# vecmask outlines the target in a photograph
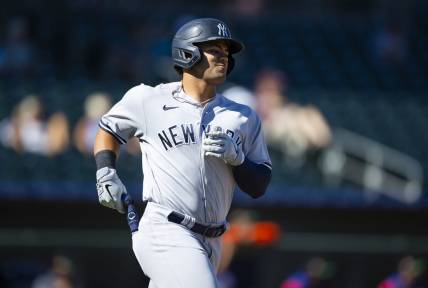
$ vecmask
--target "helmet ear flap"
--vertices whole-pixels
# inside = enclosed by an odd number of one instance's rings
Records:
[[[175,66],[178,68],[185,69],[189,69],[199,62],[202,58],[203,53],[202,49],[196,46],[193,46],[198,49],[192,49],[192,51],[189,51],[185,49],[175,49],[174,53],[175,53],[176,57],[174,57]],[[230,54],[228,57],[228,66],[227,75],[229,75],[233,69],[235,65],[235,61],[234,57]],[[179,72],[180,76],[182,73]]]
[[[235,60],[232,55],[229,55],[228,60],[228,64],[227,75],[229,75],[233,69],[235,65]]]
[[[183,47],[177,47],[173,48],[173,58],[176,65],[184,69],[188,69],[190,68],[195,64],[200,61],[201,57],[201,53],[199,48],[193,45],[189,45],[189,46],[185,48]]]

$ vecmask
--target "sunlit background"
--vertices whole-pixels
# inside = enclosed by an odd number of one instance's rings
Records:
[[[21,1],[1,1],[0,13],[0,287],[64,288],[79,287],[147,287],[148,283],[132,253],[130,234],[123,216],[98,204],[95,182],[95,167],[91,154],[98,119],[133,86],[143,83],[151,85],[178,80],[170,59],[171,38],[181,25],[194,18],[213,17],[227,21],[234,37],[243,41],[247,49],[236,57],[236,67],[220,90],[225,96],[253,107],[262,119],[273,163],[273,179],[267,195],[255,201],[238,190],[229,217],[231,229],[223,238],[224,252],[219,274],[220,288],[344,288],[428,288],[428,2],[421,0],[261,0],[179,1],[127,0]],[[142,178],[139,147],[136,140],[123,147],[118,165],[119,174],[135,199],[140,199]]]

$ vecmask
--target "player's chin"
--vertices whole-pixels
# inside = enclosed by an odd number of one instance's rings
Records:
[[[216,77],[212,77],[210,80],[211,84],[218,85],[223,83],[226,79],[226,74]]]
[[[225,81],[227,76],[227,71],[222,67],[216,67],[215,71],[213,71],[214,73],[212,75],[212,80],[215,82],[221,83]],[[219,69],[220,68],[222,69]]]

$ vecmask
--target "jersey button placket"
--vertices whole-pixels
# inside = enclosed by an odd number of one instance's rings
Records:
[[[202,175],[204,197],[205,213],[205,221],[210,222],[213,220],[214,215],[212,213],[215,211],[210,211],[207,207],[207,201],[206,196],[207,198],[206,187],[209,185],[206,185],[208,181],[207,175],[205,167],[205,161],[206,159],[203,154],[201,154],[203,158],[202,159],[203,174]],[[203,129],[202,124],[209,133],[213,127],[208,127],[210,123],[209,122],[211,119],[211,113],[213,113],[212,109],[211,111],[211,106],[212,102],[211,102],[204,106],[202,113],[201,111],[201,129]],[[202,134],[202,138],[206,136],[204,132]]]
[[[201,154],[200,152],[201,158],[201,170],[202,192],[202,197],[204,208],[203,206],[204,212],[204,217],[205,222],[206,222],[208,218],[207,212],[206,194],[205,185],[206,180],[205,169],[205,158],[202,149],[202,143],[204,136],[205,138],[204,126],[206,127],[204,119],[207,114],[205,110],[206,107],[200,107],[201,111],[200,118],[200,124],[201,150]]]

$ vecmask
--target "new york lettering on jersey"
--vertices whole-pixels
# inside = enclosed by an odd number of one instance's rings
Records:
[[[200,126],[197,124],[178,124],[167,128],[158,133],[157,132],[158,137],[166,151],[174,147],[180,146],[186,144],[196,144],[196,137],[195,131],[196,131],[195,127]],[[226,132],[235,142],[238,145],[242,144],[241,138],[238,135],[235,139],[235,132],[229,129],[224,129],[216,125],[216,131],[221,131],[225,130]],[[212,132],[211,125],[201,125],[205,136],[210,130]]]

